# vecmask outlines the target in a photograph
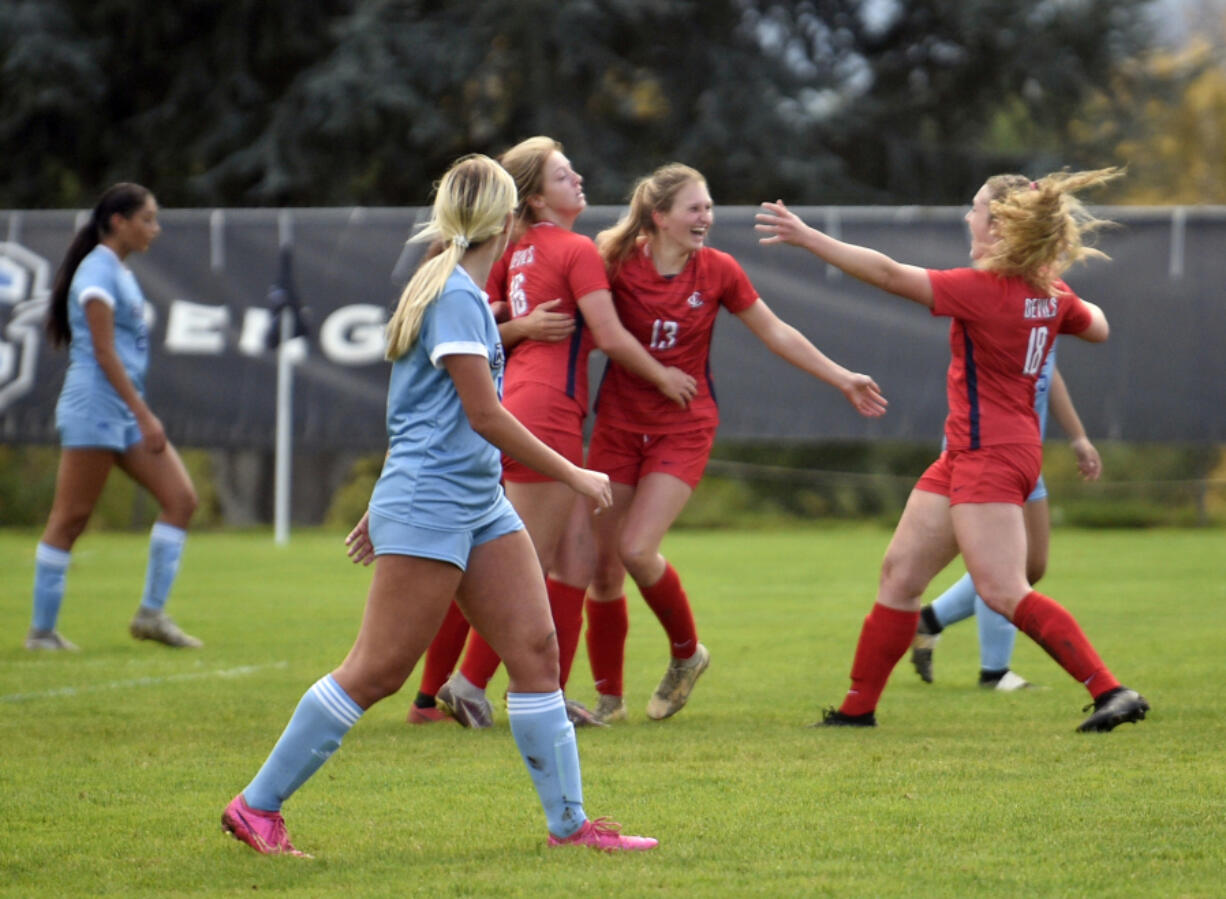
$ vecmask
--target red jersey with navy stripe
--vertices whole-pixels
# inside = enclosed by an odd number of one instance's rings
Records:
[[[717,315],[721,306],[736,314],[746,309],[759,299],[757,292],[739,264],[727,253],[704,246],[692,255],[681,272],[668,278],[658,273],[645,244],[612,275],[613,298],[621,324],[663,365],[677,367],[696,379],[699,390],[686,409],[681,409],[649,382],[613,363],[608,366],[599,391],[597,411],[601,420],[629,430],[653,434],[677,432],[718,425],[719,417],[709,369],[709,351]]]
[[[1062,281],[1056,280],[1052,296],[1036,296],[1036,290],[1023,279],[972,268],[928,271],[933,293],[932,315],[953,317],[950,330],[951,360],[947,375],[948,415],[945,428],[948,450],[964,450],[1003,444],[1041,444],[1040,424],[1034,407],[1036,383],[1057,333],[1078,334],[1091,325],[1091,311]]]
[[[491,303],[506,301],[512,318],[524,317],[540,304],[556,299],[563,300],[553,311],[576,316],[576,328],[569,339],[559,342],[525,340],[515,345],[507,360],[504,391],[521,382],[541,383],[562,390],[579,405],[580,414],[586,414],[588,397],[587,361],[594,344],[589,331],[585,327],[576,301],[591,292],[610,289],[603,261],[591,239],[548,222],[541,222],[529,227],[523,236],[493,266],[486,288]]]

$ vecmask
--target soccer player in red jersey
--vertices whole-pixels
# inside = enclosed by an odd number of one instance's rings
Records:
[[[573,231],[574,222],[587,206],[582,181],[556,140],[538,135],[514,146],[498,160],[515,180],[519,197],[513,241],[491,272],[485,287],[491,303],[508,318],[499,331],[508,355],[502,404],[539,439],[577,465],[583,462],[583,425],[588,403],[588,356],[594,347],[637,375],[664,405],[680,412],[697,393],[699,384],[691,374],[657,360],[620,323],[612,301],[605,266],[591,239]],[[503,478],[507,496],[525,524],[546,574],[553,569],[565,530],[589,528],[586,504],[575,505],[573,491],[504,455]],[[481,727],[492,722],[485,688],[501,660],[480,634],[472,633],[460,671],[438,689],[438,698],[463,724]],[[560,680],[565,686],[582,628],[584,594],[588,578],[585,573],[572,578],[578,585],[549,576],[547,586],[559,642]],[[587,724],[587,713],[578,703],[567,701],[572,720]],[[449,655],[441,645],[427,657],[427,671],[441,670],[432,657]],[[458,628],[445,629],[439,643],[454,642]],[[414,703],[428,703],[427,683]]]
[[[1076,200],[1077,191],[1107,183],[1123,173],[1112,169],[1051,174],[1034,183],[1016,176],[992,176],[977,192],[967,216],[973,267],[939,271],[903,264],[875,250],[841,242],[806,225],[780,201],[762,204],[756,223],[763,244],[786,243],[802,247],[857,279],[928,307],[934,315],[951,317],[946,449],[921,477],[908,501],[884,558],[876,602],[863,624],[851,671],[852,686],[839,708],[826,710],[820,725],[875,726],[875,708],[889,676],[915,635],[922,594],[930,582],[960,551],[982,599],[1033,639],[1090,692],[1095,710],[1079,727],[1080,731],[1109,731],[1123,722],[1142,720],[1150,706],[1143,697],[1116,681],[1068,610],[1033,589],[1026,576],[1027,545],[1022,506],[1040,474],[1042,448],[1034,405],[1035,382],[1055,336],[1066,333],[1094,343],[1106,340],[1110,329],[1101,308],[1078,297],[1059,277],[1077,261],[1106,255],[1083,244],[1084,235],[1103,225]]]
[[[691,607],[677,573],[660,553],[661,541],[703,475],[718,424],[718,411],[711,387],[708,357],[715,322],[721,307],[738,317],[769,349],[792,364],[840,390],[861,415],[883,415],[886,403],[871,377],[852,372],[831,361],[794,328],[779,319],[760,298],[739,264],[729,255],[704,245],[715,216],[704,176],[692,168],[674,163],[661,168],[635,186],[628,213],[612,228],[598,235],[597,244],[609,270],[614,300],[621,322],[660,364],[680,369],[693,377],[699,387],[684,409],[672,404],[636,372],[621,364],[610,364],[600,388],[587,464],[610,475],[615,505],[595,520],[596,570],[587,594],[588,648],[599,697],[596,715],[603,723],[625,719],[622,676],[627,620],[623,580],[628,571],[667,633],[670,644],[670,665],[646,708],[649,717],[662,720],[681,710],[709,660],[708,650],[698,640]]]

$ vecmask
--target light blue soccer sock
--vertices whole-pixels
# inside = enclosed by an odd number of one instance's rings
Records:
[[[320,679],[304,694],[279,740],[253,780],[242,792],[247,804],[253,808],[269,811],[279,811],[283,802],[320,768],[341,743],[342,739],[363,713],[363,709],[354,702],[329,674]]]
[[[974,585],[968,572],[931,603],[932,610],[941,626],[946,627],[974,615],[976,594]]]
[[[976,594],[974,604],[978,627],[981,662],[981,668],[985,671],[1003,671],[1009,669],[1017,631],[1015,626],[1004,616],[992,610]]]
[[[142,609],[155,612],[163,609],[178,571],[181,556],[186,538],[186,530],[161,522],[155,522],[151,531],[145,586],[140,605]]]
[[[545,812],[549,833],[564,839],[579,830],[587,819],[583,807],[580,766],[574,728],[567,716],[563,694],[559,690],[551,693],[507,693],[507,706],[509,723],[518,748],[528,769]]]
[[[50,631],[55,629],[65,589],[67,571],[71,555],[69,551],[59,549],[40,542],[36,550],[36,559],[31,627],[41,631]]]

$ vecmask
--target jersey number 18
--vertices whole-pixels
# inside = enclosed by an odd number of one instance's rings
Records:
[[[1049,332],[1046,326],[1032,328],[1029,337],[1023,373],[1027,375],[1037,375],[1042,365]]]

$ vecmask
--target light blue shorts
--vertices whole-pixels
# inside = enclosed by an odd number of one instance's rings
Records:
[[[494,516],[484,524],[472,529],[458,530],[443,530],[413,525],[384,516],[372,510],[368,514],[368,527],[375,555],[401,555],[433,559],[453,564],[463,571],[473,547],[525,528],[522,521],[504,495],[498,499]]]
[[[1040,474],[1033,490],[1026,499],[1027,503],[1039,501],[1047,498],[1048,494],[1042,474]]]
[[[77,415],[59,415],[57,422],[62,448],[100,448],[122,453],[141,441],[142,435],[134,418],[123,418]]]

